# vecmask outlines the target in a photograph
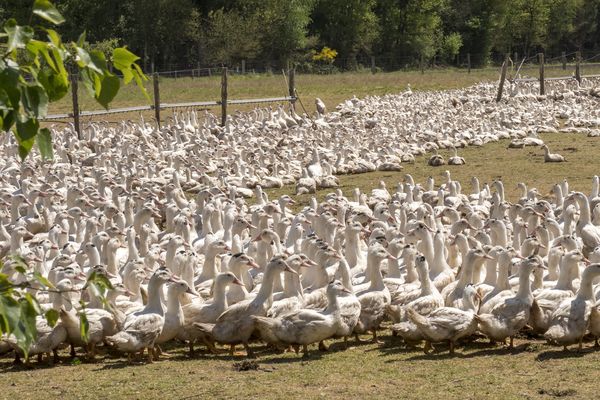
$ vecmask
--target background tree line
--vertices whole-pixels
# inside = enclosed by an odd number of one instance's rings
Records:
[[[371,55],[376,57],[378,66],[389,69],[417,65],[421,59],[442,64],[455,64],[469,53],[474,66],[484,65],[508,52],[526,56],[543,50],[548,56],[558,56],[563,51],[600,51],[600,33],[598,29],[600,0],[102,0],[57,0],[56,5],[68,21],[58,29],[66,40],[75,40],[85,28],[90,45],[107,52],[115,46],[127,44],[131,50],[142,57],[140,64],[149,72],[153,65],[156,70],[215,64],[237,65],[243,59],[250,65],[260,68],[279,68],[291,60],[309,68],[315,64],[314,53],[326,46],[338,52],[333,65],[341,69],[350,69],[369,62]],[[0,22],[4,23],[8,16],[15,16],[18,22],[27,24],[33,0],[0,0]]]

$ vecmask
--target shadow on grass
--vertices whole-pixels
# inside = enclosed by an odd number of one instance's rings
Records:
[[[592,347],[590,348],[584,348],[580,351],[576,350],[578,349],[568,350],[558,349],[545,351],[538,354],[535,359],[536,361],[540,361],[542,362],[548,360],[558,359],[581,358],[588,354],[598,351],[598,349]]]

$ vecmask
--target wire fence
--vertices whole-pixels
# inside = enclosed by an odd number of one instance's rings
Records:
[[[293,75],[295,71],[306,72],[304,64],[300,63],[286,70],[277,70],[271,67],[269,62],[248,62],[242,60],[238,63],[229,67],[217,66],[179,66],[171,65],[171,70],[149,73],[154,78],[146,86],[146,90],[152,94],[150,101],[139,96],[139,102],[146,105],[128,106],[135,99],[123,104],[116,102],[115,107],[108,110],[82,110],[76,95],[73,95],[73,105],[70,111],[48,115],[44,120],[53,121],[72,120],[78,128],[80,117],[95,117],[113,114],[144,112],[154,112],[155,121],[160,125],[160,111],[168,109],[174,110],[184,108],[205,109],[221,107],[222,123],[225,123],[227,105],[240,105],[289,102],[293,104],[297,99]],[[457,57],[453,66],[459,70],[447,71],[448,74],[464,72],[471,73],[471,70],[497,72],[507,59],[506,79],[513,83],[526,82],[561,80],[590,78],[600,76],[600,54],[572,52],[564,52],[559,55],[542,57],[538,54],[521,57],[516,53],[506,56],[499,63],[497,57],[493,57],[491,64],[483,68],[472,68],[471,61],[481,56],[468,54]],[[352,59],[358,69],[370,70],[374,74],[388,71],[387,65],[403,65],[396,70],[408,70],[419,71],[423,74],[448,67],[437,66],[435,59],[421,60],[419,64],[414,65],[414,57],[370,57],[363,55]],[[269,95],[259,99],[244,94],[243,81],[233,79],[228,82],[226,77],[266,74],[282,75],[281,86],[266,91]],[[190,79],[194,82],[185,82],[179,86],[183,92],[189,90],[191,101],[168,102],[168,97],[182,98],[166,91],[167,101],[161,101],[160,79],[172,79],[176,80],[181,78]],[[335,73],[340,71],[332,67],[329,72],[321,68],[318,73]],[[228,91],[231,87],[235,96],[239,98],[228,99]],[[84,108],[90,108],[92,103],[86,103]],[[73,83],[77,93],[77,79]],[[199,94],[205,98],[194,100]],[[540,74],[540,64],[544,65]]]

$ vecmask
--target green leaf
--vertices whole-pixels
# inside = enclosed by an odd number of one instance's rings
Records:
[[[131,69],[131,65],[136,61],[140,59],[140,58],[125,48],[123,47],[113,49],[113,63],[116,68],[121,71]]]
[[[82,339],[85,343],[87,343],[89,339],[89,322],[85,313],[83,309],[82,311],[79,312],[80,326],[80,335]]]
[[[61,46],[61,40],[60,36],[57,32],[52,29],[46,29],[46,31],[50,40],[50,41],[56,48],[60,48]]]
[[[14,254],[7,257],[12,261],[13,265],[13,268],[17,271],[25,275],[27,271],[29,268],[26,261],[24,257],[18,254]]]
[[[0,330],[4,333],[9,334],[13,332],[16,328],[18,324],[20,317],[20,307],[18,302],[11,295],[6,292],[2,292],[0,295]]]
[[[29,115],[38,119],[44,118],[47,114],[48,106],[48,96],[43,86],[39,85],[23,85],[21,88],[21,101],[24,107],[24,112]]]
[[[22,275],[26,275],[27,272],[25,268],[24,267],[19,265],[19,266],[14,267],[15,271],[16,271],[22,274]]]
[[[91,65],[93,65],[96,72],[103,74],[109,74],[108,67],[104,53],[98,50],[91,50],[89,53],[91,60]]]
[[[54,327],[56,324],[59,318],[59,312],[53,309],[49,309],[45,314],[45,317],[48,323],[51,327]]]
[[[47,279],[38,272],[34,272],[33,274],[33,278],[41,284],[47,288],[51,288],[50,289],[54,288],[54,285]],[[48,135],[49,134],[49,130],[47,128],[43,128],[38,135],[38,140],[39,140],[39,136],[43,134],[44,131],[48,131]],[[39,141],[38,142],[38,147],[39,145]]]
[[[37,119],[30,118],[22,122],[17,119],[16,126],[15,136],[18,143],[18,151],[21,158],[23,161],[25,159],[31,150],[35,141],[35,136],[37,135],[39,128],[39,123]]]
[[[36,0],[33,7],[33,13],[46,20],[56,25],[62,24],[65,20],[64,18],[60,13],[53,5],[49,0]]]
[[[34,32],[32,28],[28,26],[21,26],[17,25],[16,20],[10,19],[5,23],[4,28],[8,35],[7,50],[7,54],[18,48],[25,48],[26,44],[30,41],[33,36]]]
[[[93,284],[99,286],[100,288],[107,289],[114,289],[113,285],[112,284],[106,275],[102,274],[99,274],[94,271],[87,280],[86,285]]]
[[[11,294],[14,287],[14,286],[10,280],[9,279],[8,275],[1,273],[0,274],[0,295]]]
[[[33,298],[30,295],[19,299],[20,311],[20,317],[16,328],[13,332],[13,334],[17,340],[17,344],[21,350],[25,353],[25,357],[27,360],[30,347],[37,337],[36,318],[38,314],[37,310],[39,307],[34,304]]]
[[[44,88],[48,97],[49,102],[54,102],[61,99],[68,93],[69,89],[69,83],[63,80],[61,76],[54,71],[48,68],[43,68],[38,74],[38,81]]]
[[[103,53],[93,50],[89,53],[84,49],[80,47],[76,47],[77,57],[77,63],[80,68],[88,68],[99,74],[105,74],[107,67],[106,61]]]
[[[108,109],[108,105],[114,98],[117,94],[119,90],[120,86],[120,81],[118,77],[109,75],[106,75],[102,80],[100,92],[96,98],[96,101],[106,109]]]
[[[44,160],[52,160],[53,158],[52,139],[50,131],[46,128],[42,128],[36,137],[37,145],[41,155]],[[34,277],[41,283],[46,286],[51,287],[52,285],[47,279],[40,275],[36,277],[34,272]]]
[[[80,35],[77,41],[77,46],[79,47],[83,47],[86,41],[86,31],[84,30]]]

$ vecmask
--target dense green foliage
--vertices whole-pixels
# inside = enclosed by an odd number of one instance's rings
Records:
[[[311,54],[327,46],[339,52],[334,65],[339,68],[353,68],[358,64],[369,65],[371,56],[376,56],[378,67],[395,68],[417,64],[422,59],[440,64],[454,64],[465,60],[469,52],[475,65],[482,65],[508,52],[526,56],[543,50],[548,56],[559,56],[562,51],[599,51],[600,35],[598,28],[600,0],[103,0],[59,0],[57,6],[67,20],[59,31],[66,40],[75,41],[84,28],[90,43],[126,44],[142,58],[141,63],[146,71],[182,68],[200,65],[237,64],[244,59],[248,65],[261,69],[282,67],[290,60],[311,65]],[[0,0],[0,22],[8,18],[7,12],[21,24],[28,23],[33,0]]]

